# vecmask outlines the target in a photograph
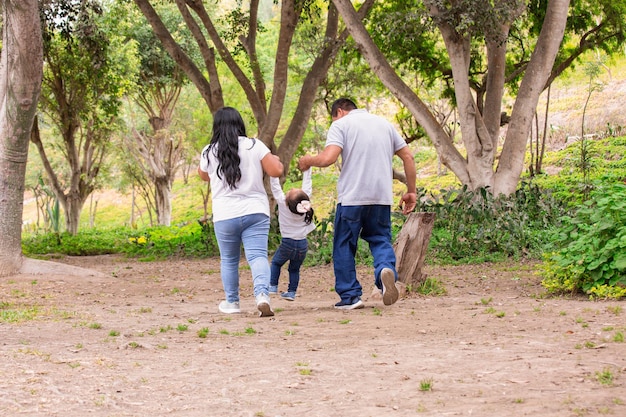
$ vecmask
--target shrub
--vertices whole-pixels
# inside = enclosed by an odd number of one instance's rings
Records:
[[[82,229],[75,235],[59,233],[33,234],[22,239],[22,247],[25,254],[30,256],[55,254],[75,256],[97,255],[119,253],[150,259],[157,259],[175,256],[184,257],[203,257],[220,255],[211,222],[198,222],[184,225],[167,227],[160,226],[137,229],[122,227],[108,230],[98,229]]]
[[[583,292],[593,297],[604,298],[621,298],[626,296],[626,184],[615,184],[606,186],[597,185],[590,197],[572,216],[566,216],[562,218],[563,226],[552,235],[558,249],[546,255],[542,273],[544,286],[550,293]]]
[[[421,189],[419,211],[435,212],[436,217],[429,249],[439,261],[452,263],[494,261],[509,257],[539,257],[544,248],[546,233],[558,223],[558,219],[565,211],[564,205],[555,199],[548,190],[543,190],[531,183],[522,183],[520,188],[513,195],[494,197],[487,188],[471,191],[464,187],[460,189],[441,190],[440,194],[427,197]]]
[[[116,253],[127,243],[125,241],[129,231],[125,228],[121,228],[107,231],[92,229],[87,229],[74,235],[65,232],[61,233],[37,233],[23,237],[22,242],[22,250],[27,256],[40,255],[61,254],[73,256],[89,256]]]
[[[219,252],[213,229],[213,224],[209,221],[200,221],[179,226],[157,226],[135,231],[127,237],[128,244],[123,246],[120,252],[137,257],[144,257],[153,259],[170,257],[174,256],[181,257],[196,257],[217,256]]]

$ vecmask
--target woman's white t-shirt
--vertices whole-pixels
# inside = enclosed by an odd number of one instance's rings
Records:
[[[213,222],[240,217],[245,215],[261,213],[269,216],[269,202],[263,181],[263,170],[261,161],[270,151],[268,147],[258,139],[239,137],[239,150],[241,177],[240,181],[236,184],[237,188],[231,189],[225,180],[223,173],[221,180],[217,174],[218,162],[213,148],[206,152],[210,145],[206,146],[201,153],[200,164],[200,169],[209,174],[212,199]]]

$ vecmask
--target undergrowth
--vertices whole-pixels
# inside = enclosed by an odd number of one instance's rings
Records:
[[[489,261],[500,261],[507,258],[539,258],[545,249],[546,235],[553,228],[558,227],[559,219],[565,212],[565,206],[548,191],[541,189],[533,183],[526,182],[512,195],[495,197],[485,188],[470,192],[467,188],[442,190],[437,194],[426,195],[423,189],[419,197],[420,205],[416,211],[434,212],[436,217],[429,249],[432,255],[441,263],[473,263]]]
[[[559,250],[546,253],[543,268],[543,284],[550,293],[583,292],[593,298],[626,298],[626,184],[616,184],[607,186],[597,186],[591,194],[590,198],[579,207],[572,216],[562,217],[562,227],[554,231],[552,238]]]

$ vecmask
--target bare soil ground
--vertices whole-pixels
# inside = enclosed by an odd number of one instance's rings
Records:
[[[242,314],[221,315],[216,308],[223,295],[219,273],[219,260],[176,260],[146,263],[114,256],[60,258],[63,263],[89,268],[101,272],[78,277],[63,275],[21,275],[0,280],[0,416],[414,416],[626,416],[626,344],[618,340],[626,331],[624,302],[593,302],[580,298],[543,298],[534,264],[514,263],[451,267],[427,266],[428,275],[441,281],[448,292],[443,296],[404,295],[395,305],[387,307],[375,296],[365,297],[366,308],[347,312],[334,310],[333,274],[330,266],[303,269],[300,291],[295,303],[273,298],[274,318],[258,318],[253,301],[249,271],[242,267]],[[368,296],[373,286],[369,268],[361,268],[359,276]]]

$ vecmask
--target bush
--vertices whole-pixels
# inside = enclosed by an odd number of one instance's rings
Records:
[[[590,197],[571,217],[565,216],[562,220],[563,226],[552,235],[557,247],[555,251],[546,255],[542,273],[544,286],[550,293],[580,292],[599,298],[619,298],[626,297],[626,184],[616,184],[607,186],[597,185]]]
[[[105,231],[93,229],[88,229],[80,232],[76,235],[72,235],[68,233],[37,233],[23,237],[22,242],[22,249],[25,255],[29,256],[42,255],[90,256],[117,253],[125,246],[128,231],[124,228]]]
[[[495,197],[485,188],[470,192],[466,187],[460,189],[441,190],[440,194],[428,197],[421,191],[419,211],[435,212],[436,217],[429,249],[440,262],[453,263],[470,263],[501,260],[508,257],[540,257],[545,245],[547,231],[554,228],[565,209],[564,204],[556,200],[549,191],[541,189],[532,183],[522,183],[520,188],[512,195]]]
[[[57,254],[75,256],[82,256],[120,253],[147,259],[159,259],[176,256],[181,257],[204,257],[220,255],[211,222],[198,222],[184,225],[167,227],[163,226],[150,227],[142,229],[133,229],[124,227],[107,230],[97,229],[87,229],[81,230],[75,235],[60,233],[35,234],[22,238],[22,249],[27,256]]]

